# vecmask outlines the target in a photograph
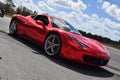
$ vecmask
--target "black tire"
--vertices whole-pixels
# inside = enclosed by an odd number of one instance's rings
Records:
[[[17,35],[17,27],[18,21],[15,19],[11,21],[9,28],[9,34],[12,35]]]
[[[47,55],[50,56],[54,57],[59,55],[61,48],[61,40],[59,36],[53,33],[54,34],[49,34],[45,40],[44,45],[44,50]]]

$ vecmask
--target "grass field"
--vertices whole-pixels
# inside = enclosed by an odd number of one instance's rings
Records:
[[[101,43],[104,45],[115,48],[120,50],[120,45],[111,45],[113,44]]]
[[[6,17],[12,18],[12,15],[8,14],[5,14]]]

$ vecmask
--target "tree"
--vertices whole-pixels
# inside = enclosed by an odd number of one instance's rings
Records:
[[[5,8],[6,12],[10,13],[14,13],[14,11],[13,7],[15,7],[15,6],[12,0],[5,0]]]
[[[120,46],[120,39],[118,43],[119,43]]]
[[[35,10],[33,14],[38,14],[37,10],[36,12]]]
[[[18,7],[16,10],[16,14],[21,14],[22,12],[22,7]]]
[[[25,7],[19,6],[16,10],[16,14],[20,14],[24,16],[28,16],[29,15],[34,14],[32,10],[29,10],[29,9]]]
[[[33,14],[37,14],[37,11],[34,11],[34,12],[31,10],[25,7],[21,6],[17,7],[16,9],[14,8],[15,6],[12,0],[5,0],[5,3],[0,2],[0,9],[5,9],[7,14],[8,13],[11,15],[15,13],[18,14],[24,15],[25,16]]]
[[[26,16],[27,9],[25,8],[27,7],[23,7],[22,10],[22,15]]]
[[[4,3],[0,2],[0,10],[4,8]]]

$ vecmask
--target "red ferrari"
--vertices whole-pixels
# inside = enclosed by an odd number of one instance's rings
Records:
[[[108,62],[110,58],[110,55],[106,49],[102,44],[95,40],[88,38],[87,38],[83,36],[71,25],[67,22],[61,19],[51,16],[47,14],[34,15],[26,16],[27,17],[17,14],[16,14],[12,17],[9,28],[9,33],[13,35],[18,35],[26,38],[30,40],[43,47],[44,50],[47,55],[52,56],[61,56],[67,59],[72,60],[77,62],[81,62],[85,64],[96,66],[105,66]]]

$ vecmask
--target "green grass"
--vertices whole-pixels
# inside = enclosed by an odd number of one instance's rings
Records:
[[[5,14],[6,17],[12,18],[12,15],[8,14]]]
[[[106,43],[101,43],[107,46],[115,48],[120,50],[120,45],[114,45]]]

